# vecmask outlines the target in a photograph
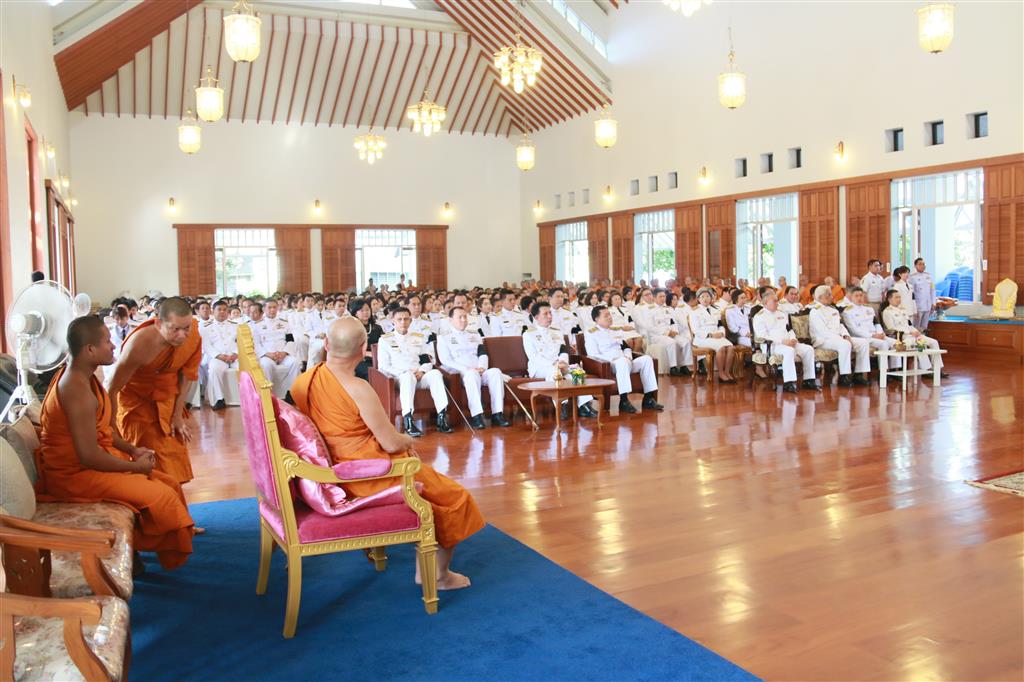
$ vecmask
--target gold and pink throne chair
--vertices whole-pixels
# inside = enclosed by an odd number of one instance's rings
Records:
[[[272,554],[276,547],[284,552],[287,563],[288,584],[283,637],[294,637],[299,611],[303,557],[362,549],[378,571],[386,570],[386,546],[415,542],[421,576],[423,601],[427,614],[434,614],[438,609],[435,528],[430,504],[418,495],[414,477],[421,464],[416,458],[354,460],[331,465],[324,442],[311,421],[296,409],[274,397],[256,357],[251,331],[247,325],[241,325],[238,334],[239,358],[239,394],[250,468],[257,492],[260,520],[260,551],[256,593],[263,596],[268,585]],[[359,498],[346,496],[342,483],[394,477],[399,483],[371,496]]]

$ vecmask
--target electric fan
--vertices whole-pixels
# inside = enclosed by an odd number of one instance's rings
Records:
[[[79,292],[73,299],[73,309],[75,318],[85,316],[90,314],[92,305],[91,299],[89,295],[83,292]]]
[[[13,420],[12,408],[18,403],[27,405],[37,399],[29,378],[29,372],[39,375],[58,367],[65,361],[67,354],[66,334],[68,326],[75,317],[75,306],[69,291],[55,281],[44,280],[35,283],[21,292],[10,309],[7,320],[7,341],[10,348],[14,349],[18,374],[18,385],[0,415],[0,424],[11,415]]]

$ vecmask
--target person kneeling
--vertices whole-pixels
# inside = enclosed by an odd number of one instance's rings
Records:
[[[328,331],[325,362],[315,366],[298,377],[291,390],[296,407],[308,416],[323,436],[332,460],[336,464],[348,460],[401,458],[415,455],[411,449],[413,441],[410,435],[399,433],[390,421],[374,391],[367,382],[355,376],[355,370],[365,354],[367,335],[362,325],[356,318],[343,318],[332,323]],[[437,472],[426,463],[414,477],[421,486],[420,495],[432,505],[438,543],[442,546],[437,554],[438,574],[438,589],[456,589],[470,586],[470,580],[448,568],[456,545],[485,526],[484,520],[473,498],[464,487]],[[347,494],[356,497],[368,496],[398,483],[400,479],[377,479],[343,484]]]
[[[162,567],[170,569],[183,565],[191,554],[194,527],[179,484],[175,478],[154,469],[155,453],[150,449],[138,447],[120,437],[112,428],[112,401],[94,374],[97,368],[114,363],[114,348],[109,331],[98,316],[85,316],[75,319],[69,326],[66,335],[72,363],[59,371],[51,383],[42,406],[39,480],[36,485],[42,500],[85,502],[111,501],[130,507],[136,515],[133,545],[136,550],[156,552]]]
[[[484,429],[485,425],[481,395],[483,384],[488,388],[491,406],[490,420],[493,426],[507,427],[511,425],[503,416],[504,404],[504,385],[500,368],[489,368],[489,358],[485,352],[480,335],[467,332],[468,316],[463,307],[453,307],[449,313],[450,331],[438,338],[438,351],[442,366],[449,371],[460,373],[465,389],[470,415],[469,423],[475,429]]]
[[[611,363],[615,376],[620,397],[619,404],[620,413],[632,414],[638,411],[629,401],[628,396],[632,389],[631,373],[640,373],[644,396],[641,408],[659,411],[665,409],[656,400],[658,384],[652,357],[644,355],[634,358],[626,343],[618,339],[611,329],[613,318],[608,308],[602,304],[591,308],[591,317],[597,326],[589,328],[585,336],[586,355]]]

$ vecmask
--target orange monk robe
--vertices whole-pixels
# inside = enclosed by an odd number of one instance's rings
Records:
[[[169,475],[180,483],[186,483],[193,478],[187,445],[171,434],[171,425],[174,406],[178,396],[179,370],[194,383],[198,378],[198,370],[202,357],[202,346],[197,321],[193,319],[189,335],[181,346],[164,348],[150,363],[138,368],[118,395],[117,423],[122,437],[138,446],[152,449],[156,454],[156,469]],[[128,338],[155,323],[155,318],[138,325]]]
[[[842,300],[845,296],[845,291],[843,287],[837,284],[836,284],[831,287],[831,291],[833,298],[833,302],[838,302]]]
[[[805,305],[810,305],[813,301],[813,289],[815,285],[809,284],[802,288],[800,292],[800,296],[799,300],[801,304]]]
[[[116,502],[134,510],[136,517],[133,545],[136,550],[156,552],[164,569],[175,568],[185,563],[192,551],[193,521],[189,513],[179,483],[171,477],[154,469],[149,475],[126,472],[106,472],[89,469],[82,466],[72,440],[69,425],[58,395],[57,384],[65,369],[61,369],[52,381],[45,397],[41,414],[41,445],[37,453],[39,476],[36,486],[41,500],[72,502]],[[112,402],[97,378],[91,377],[91,386],[98,403],[96,426],[99,447],[118,459],[130,460],[129,456],[114,447],[111,420]]]
[[[298,376],[291,388],[291,394],[297,408],[309,417],[324,438],[333,462],[338,463],[346,460],[403,458],[411,455],[405,452],[392,455],[384,450],[360,415],[358,406],[326,366],[320,364]],[[437,540],[442,547],[450,548],[484,527],[485,522],[473,498],[465,488],[424,463],[414,479],[423,485],[420,495],[432,505]],[[344,488],[349,495],[357,497],[367,496],[399,483],[399,479],[378,479],[344,484]]]

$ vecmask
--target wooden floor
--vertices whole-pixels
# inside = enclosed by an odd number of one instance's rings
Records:
[[[899,387],[840,389],[785,395],[763,387],[695,385],[690,379],[661,378],[661,401],[669,407],[663,414],[609,418],[601,430],[585,427],[554,434],[549,424],[536,434],[521,424],[471,438],[465,429],[444,438],[431,431],[417,443],[421,458],[471,488],[489,522],[595,585],[766,679],[798,680],[1022,680],[1024,668],[1024,499],[970,487],[961,481],[1024,468],[1024,372],[1020,366],[1000,364],[974,369],[952,362],[954,376],[937,389],[923,383],[903,398]],[[192,453],[197,479],[186,487],[192,502],[252,495],[238,409],[215,413],[205,409],[200,413],[201,441]]]

